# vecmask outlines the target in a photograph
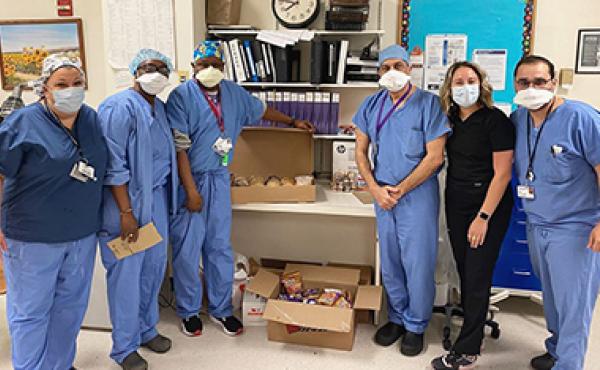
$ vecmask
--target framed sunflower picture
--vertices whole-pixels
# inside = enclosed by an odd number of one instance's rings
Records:
[[[11,90],[16,86],[38,79],[41,74],[42,64],[45,57],[51,54],[62,53],[72,57],[80,57],[85,72],[85,57],[82,24],[81,19],[40,19],[38,20],[26,20],[0,21],[0,76],[3,90]]]

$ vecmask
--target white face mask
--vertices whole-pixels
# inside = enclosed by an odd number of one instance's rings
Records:
[[[537,110],[544,106],[552,100],[554,96],[554,92],[544,89],[537,89],[533,87],[529,87],[529,88],[519,91],[514,98],[513,102],[530,110]]]
[[[224,79],[224,75],[222,71],[211,66],[210,67],[203,69],[196,73],[196,78],[200,83],[206,87],[211,88],[217,85]]]
[[[140,85],[143,91],[151,95],[156,95],[160,93],[169,85],[168,78],[162,74],[158,72],[154,72],[152,73],[147,73],[140,76],[136,80]]]
[[[463,108],[467,108],[472,106],[477,103],[480,95],[480,89],[479,84],[467,84],[467,85],[452,87],[452,98],[454,102]]]
[[[83,87],[71,87],[65,89],[55,90],[51,91],[54,101],[54,107],[59,111],[65,113],[74,113],[78,112],[82,105],[85,97],[85,92]]]
[[[397,92],[401,90],[406,86],[410,80],[410,76],[400,71],[393,69],[382,75],[379,80],[379,84],[383,87],[392,92]]]

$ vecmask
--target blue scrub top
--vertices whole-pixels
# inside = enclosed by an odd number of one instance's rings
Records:
[[[510,116],[516,127],[517,138],[515,154],[515,166],[520,184],[529,184],[534,187],[535,199],[531,200],[522,199],[522,203],[531,224],[543,226],[557,226],[562,225],[589,230],[600,221],[600,197],[597,176],[594,168],[600,164],[600,113],[585,103],[567,100],[548,116],[544,125],[533,164],[535,179],[530,183],[525,179],[529,160],[527,142],[528,111],[521,107]],[[531,149],[538,130],[531,130]],[[562,148],[562,152],[553,151],[553,147]]]
[[[87,105],[82,105],[72,130],[73,135],[79,142],[84,156],[95,170],[96,181],[81,182],[70,176],[72,168],[80,159],[77,149],[56,119],[42,103],[34,103],[11,114],[0,125],[0,172],[5,178],[4,196],[2,206],[2,229],[6,237],[25,242],[48,243],[61,243],[80,239],[98,231],[101,223],[102,182],[107,166],[107,150],[96,112]]]
[[[205,98],[196,80],[192,79],[181,85],[171,92],[167,102],[167,114],[171,127],[189,136],[192,142],[188,154],[192,171],[195,174],[222,169],[221,158],[211,147],[220,136],[231,138],[234,146],[243,127],[254,124],[261,119],[265,111],[265,106],[260,100],[249,93],[242,87],[228,80],[224,80],[220,83],[219,88],[225,129],[224,135],[220,131],[217,120]],[[229,161],[233,160],[233,148],[229,156]]]
[[[153,199],[153,191],[157,186],[169,185],[171,213],[176,210],[176,193],[178,182],[173,138],[167,121],[165,104],[157,97],[153,107],[137,92],[132,89],[127,89],[109,97],[99,105],[98,113],[109,151],[109,163],[104,184],[110,186],[127,184],[130,200],[134,214],[141,226],[152,221]],[[118,210],[108,187],[104,209],[104,230],[113,230],[118,228]]]
[[[397,185],[414,170],[424,157],[426,153],[426,144],[450,132],[447,116],[442,111],[438,97],[430,93],[417,89],[401,108],[395,110],[388,121],[381,129],[378,136],[376,132],[377,121],[381,105],[383,105],[382,119],[393,106],[393,102],[386,90],[381,90],[366,98],[352,120],[360,130],[369,137],[370,142],[377,144],[374,177],[379,184]]]

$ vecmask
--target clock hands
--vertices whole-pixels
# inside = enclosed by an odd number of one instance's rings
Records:
[[[295,0],[281,0],[283,1],[292,4],[282,10],[287,11],[288,11],[292,8],[297,5],[299,5],[299,0],[293,1]]]

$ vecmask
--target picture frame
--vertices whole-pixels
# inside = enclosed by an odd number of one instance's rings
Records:
[[[84,44],[82,22],[80,18],[71,18],[67,19],[33,19],[0,21],[0,80],[2,84],[2,89],[9,91],[19,84],[23,84],[38,79],[41,74],[43,59],[48,55],[55,53],[63,53],[80,58],[84,72],[86,71],[85,53]]]
[[[600,28],[591,28],[587,29],[578,29],[578,36],[576,58],[575,73],[580,74],[600,74]]]

